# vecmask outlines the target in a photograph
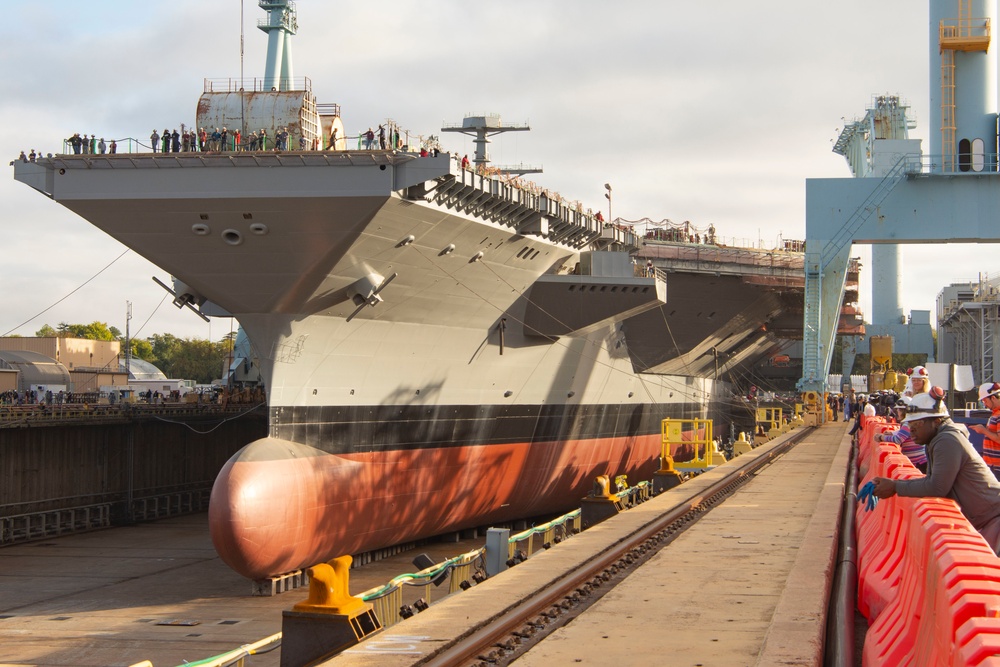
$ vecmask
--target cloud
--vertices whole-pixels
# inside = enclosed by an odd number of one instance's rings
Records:
[[[391,118],[417,135],[439,134],[443,122],[459,122],[466,113],[498,112],[509,122],[531,122],[532,132],[500,135],[490,147],[496,162],[545,165],[534,180],[592,208],[607,211],[603,183],[613,183],[615,217],[688,220],[701,229],[713,223],[721,236],[766,242],[804,236],[805,178],[849,176],[844,160],[829,149],[844,121],[862,116],[874,94],[902,94],[919,124],[913,136],[929,137],[927,6],[907,1],[816,3],[721,0],[709,3],[514,0],[502,3],[301,0],[294,49],[295,75],[309,77],[320,102],[340,102],[349,134]],[[204,78],[240,77],[240,5],[192,0],[133,2],[97,0],[85,11],[69,0],[12,5],[12,29],[0,45],[6,90],[0,106],[0,153],[10,160],[21,150],[61,151],[61,141],[75,131],[148,142],[149,131],[192,122]],[[0,323],[4,331],[66,294],[120,254],[123,247],[72,214],[8,177],[0,180],[0,225],[7,259],[0,268],[4,287]],[[43,318],[50,323],[101,320],[123,329],[124,301],[133,300],[135,318],[156,308],[164,293],[148,277],[164,273],[138,257],[128,256]],[[905,251],[904,306],[931,310],[937,292],[947,281],[970,280],[995,264],[985,246],[958,249],[960,259],[943,271],[930,271],[924,248]],[[255,25],[264,16],[255,2],[243,2],[244,75],[261,77],[267,38]],[[200,319],[163,305],[148,326],[182,335],[207,335]],[[445,133],[442,142],[464,154],[473,152],[470,139]]]

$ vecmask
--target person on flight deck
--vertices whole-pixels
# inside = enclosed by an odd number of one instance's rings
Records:
[[[150,136],[152,151],[154,153],[158,152],[159,148],[160,136],[154,128]]]
[[[161,136],[162,144],[162,153],[170,153],[170,130],[165,128]]]
[[[974,424],[970,426],[971,430],[983,435],[983,446],[982,455],[984,460],[996,477],[1000,478],[1000,383],[990,382],[982,384],[979,388],[979,398],[987,409],[991,410],[991,414],[986,425]]]
[[[874,479],[873,494],[880,498],[888,498],[894,495],[905,497],[947,497],[956,501],[964,515],[995,552],[1000,552],[1000,484],[968,439],[965,427],[952,421],[944,404],[945,392],[939,387],[931,387],[929,391],[915,396],[908,407],[904,423],[909,425],[915,443],[926,445],[928,464],[926,477],[900,480],[878,477]]]

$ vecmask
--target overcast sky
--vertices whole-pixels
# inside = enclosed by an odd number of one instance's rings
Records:
[[[909,103],[918,126],[914,133],[928,151],[928,10],[926,0],[807,2],[787,0],[524,1],[299,0],[293,74],[311,78],[319,103],[339,103],[349,134],[391,118],[416,134],[430,134],[470,113],[497,112],[508,122],[529,123],[533,131],[499,136],[491,147],[495,162],[543,165],[534,181],[607,214],[603,183],[612,184],[614,218],[689,221],[700,229],[713,224],[721,236],[771,247],[783,239],[804,239],[805,178],[850,176],[845,161],[830,149],[844,121],[862,117],[875,94],[897,94]],[[192,124],[203,79],[240,76],[241,0],[45,1],[11,4],[6,10],[8,30],[0,43],[5,83],[0,101],[0,152],[8,162],[23,149],[57,153],[64,138],[78,132],[113,138],[148,137],[152,129]],[[13,180],[10,168],[0,183],[2,258],[0,265],[0,334],[31,335],[44,324],[105,322],[125,331],[126,300],[133,303],[132,333],[143,337],[156,333],[217,339],[230,330],[228,319],[206,324],[189,312],[176,310],[150,277],[168,278],[167,274],[131,252],[114,262],[125,248],[67,210]],[[904,247],[903,309],[934,310],[934,299],[944,284],[975,280],[979,272],[1000,272],[995,245]],[[255,26],[265,15],[252,0],[243,0],[244,76],[262,76],[267,37]],[[444,147],[471,154],[472,141],[459,134],[443,134]],[[870,312],[870,289],[863,272],[862,308]],[[79,287],[77,292],[27,324],[19,325]],[[111,262],[112,266],[81,288],[86,281]],[[867,247],[854,248],[867,264]]]

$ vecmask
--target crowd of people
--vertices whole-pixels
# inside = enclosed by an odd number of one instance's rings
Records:
[[[717,245],[716,229],[711,223],[703,235],[700,231],[695,231],[688,221],[675,227],[650,229],[646,231],[644,238],[650,240],[669,242],[713,245]]]
[[[343,150],[347,140],[356,138],[358,150],[400,150],[407,152],[412,149],[404,142],[400,128],[390,120],[387,124],[379,124],[376,129],[369,128],[355,136],[340,136],[336,123],[331,126],[328,137],[325,133],[310,139],[302,133],[296,141],[287,125],[270,131],[264,128],[245,134],[242,129],[230,129],[226,126],[211,128],[187,128],[182,123],[180,131],[175,128],[153,129],[149,136],[148,147],[144,140],[129,139],[129,144],[146,147],[154,153],[273,151]],[[77,155],[101,155],[118,153],[118,141],[113,139],[109,142],[92,134],[75,133],[64,141],[64,150]],[[419,152],[421,156],[437,156],[442,151],[434,135],[425,140],[421,138]],[[29,155],[22,151],[18,158],[25,162],[34,161],[38,155],[33,148]],[[463,168],[471,169],[467,155],[463,161]],[[134,152],[130,147],[125,152]]]
[[[8,390],[0,393],[0,406],[9,407],[25,407],[42,408],[66,405],[118,405],[126,403],[156,405],[175,403],[219,404],[222,405],[256,403],[262,402],[266,399],[265,390],[261,385],[240,387],[215,387],[182,393],[178,390],[162,391],[150,389],[135,392],[132,399],[126,398],[128,389],[100,392],[74,392],[62,390]]]
[[[47,406],[85,403],[96,399],[97,394],[84,392],[71,392],[62,390],[54,391],[50,390],[40,391],[33,389],[27,390],[10,390],[0,393],[0,405],[9,406]]]
[[[925,367],[908,370],[909,380],[903,393],[894,397],[895,401],[887,411],[886,404],[894,398],[892,392],[876,393],[875,397],[859,395],[856,403],[844,402],[856,411],[854,434],[862,428],[867,419],[881,416],[897,428],[883,429],[875,435],[876,442],[892,442],[899,446],[900,450],[923,475],[907,479],[876,477],[870,481],[870,493],[878,499],[896,496],[917,498],[932,497],[953,499],[967,519],[996,553],[1000,553],[1000,427],[1000,383],[986,382],[979,387],[978,398],[992,413],[986,425],[973,425],[972,429],[984,436],[983,453],[978,452],[969,438],[969,430],[963,425],[952,420],[945,404],[946,392],[933,385]],[[862,489],[859,498],[866,495],[868,489]]]
[[[71,148],[74,154],[113,154],[117,153],[117,142],[113,138],[108,144],[103,137],[97,139],[95,134],[81,136],[80,133],[75,133],[65,141]]]
[[[150,146],[153,153],[222,152],[259,151],[274,150],[279,151],[290,150],[289,142],[290,134],[288,126],[280,127],[272,136],[263,128],[246,135],[239,129],[230,130],[227,126],[217,127],[208,131],[203,126],[197,130],[193,128],[189,130],[183,127],[179,133],[177,129],[172,130],[165,128],[161,134],[155,128],[150,135]],[[308,143],[304,136],[299,139],[299,150],[305,150]]]

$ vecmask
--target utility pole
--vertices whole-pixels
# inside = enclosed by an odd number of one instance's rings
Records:
[[[130,333],[130,321],[132,317],[132,303],[127,301],[126,325],[125,346],[125,360],[126,384],[130,378],[130,364],[131,356]]]

